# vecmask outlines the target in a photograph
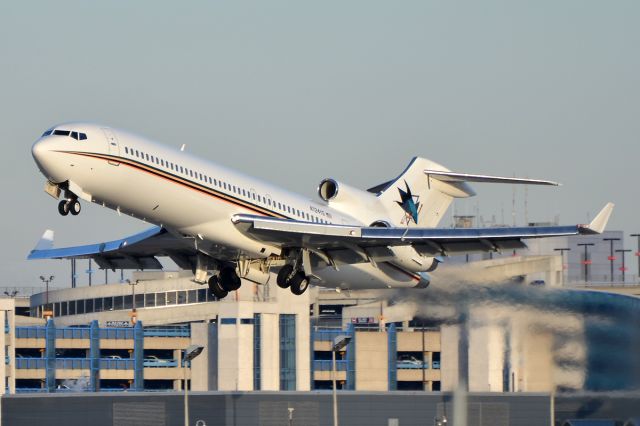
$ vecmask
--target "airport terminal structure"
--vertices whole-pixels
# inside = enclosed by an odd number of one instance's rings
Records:
[[[454,258],[439,275],[448,282],[453,271],[467,271],[460,276],[476,275],[509,285],[497,304],[493,288],[463,284],[450,295],[445,284],[401,292],[372,290],[341,291],[314,288],[299,297],[275,285],[275,277],[264,286],[249,282],[220,301],[203,286],[193,282],[191,272],[136,271],[128,281],[39,292],[28,298],[17,295],[0,299],[5,362],[2,366],[6,394],[32,394],[180,391],[187,385],[194,391],[323,391],[332,389],[334,367],[337,389],[364,392],[454,392],[461,384],[470,392],[508,394],[634,390],[640,381],[635,359],[640,343],[634,324],[640,323],[640,302],[636,275],[628,272],[623,283],[619,274],[606,283],[611,260],[607,255],[611,237],[622,238],[621,232],[595,237],[581,236],[551,239],[522,252],[473,258]],[[183,362],[184,351],[193,344],[204,347],[202,354],[190,362]],[[578,254],[587,240],[596,244],[586,259]],[[599,280],[584,280],[585,264]],[[555,250],[574,247],[575,259]],[[340,338],[346,342],[342,349],[333,348]],[[588,318],[595,312],[599,312],[597,321]]]
[[[437,289],[426,289],[416,302],[411,291],[398,295],[391,291],[336,291],[316,288],[298,297],[272,284],[259,285],[248,282],[224,300],[217,300],[204,286],[194,283],[190,272],[135,272],[129,282],[54,290],[35,294],[29,298],[2,298],[5,362],[3,366],[6,393],[84,391],[154,391],[183,389],[186,378],[194,391],[216,390],[237,391],[319,390],[332,388],[332,344],[338,336],[349,338],[349,344],[336,354],[336,385],[339,389],[363,391],[452,391],[462,379],[473,392],[548,392],[562,390],[629,388],[631,378],[606,376],[588,367],[599,360],[588,348],[593,332],[578,314],[577,296],[560,293],[551,302],[545,289],[560,286],[573,274],[563,267],[565,260],[553,249],[578,244],[591,237],[579,236],[545,241],[546,247],[534,244],[535,255],[510,253],[468,263],[467,267],[521,283],[529,303],[514,310],[510,306],[479,303],[455,306],[445,301],[441,308],[450,312],[421,314],[425,305],[436,310],[439,300],[429,306],[429,291],[437,298]],[[608,297],[631,309],[640,299],[582,290],[579,300],[587,304]],[[203,354],[186,366],[181,357],[189,345],[204,346]],[[550,302],[563,307],[551,313],[546,308]]]

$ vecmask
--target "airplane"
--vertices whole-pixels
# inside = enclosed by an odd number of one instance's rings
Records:
[[[123,130],[86,122],[72,122],[57,125],[45,131],[32,147],[33,159],[46,179],[45,191],[58,201],[58,212],[62,215],[79,215],[82,201],[91,202],[153,224],[153,228],[119,240],[75,247],[53,248],[53,231],[47,231],[27,259],[94,259],[102,269],[163,269],[157,257],[170,257],[180,268],[193,270],[195,282],[208,285],[211,292],[219,299],[240,288],[243,279],[260,284],[268,284],[272,272],[277,272],[276,283],[296,295],[304,294],[310,284],[338,289],[426,288],[432,280],[430,275],[448,255],[477,252],[498,252],[527,248],[524,239],[602,233],[613,210],[613,203],[608,203],[589,225],[479,228],[436,228],[454,199],[476,195],[469,183],[496,183],[558,186],[553,181],[457,173],[429,159],[417,157],[395,178],[364,191],[331,178],[322,179],[317,189],[319,200],[314,201],[230,169],[204,160],[184,150],[166,146]]]

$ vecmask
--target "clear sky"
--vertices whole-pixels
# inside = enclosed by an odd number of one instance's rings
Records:
[[[44,180],[30,156],[31,143],[47,128],[62,121],[89,120],[124,128],[176,146],[186,142],[189,151],[312,197],[321,178],[332,177],[365,189],[396,176],[415,155],[431,158],[455,171],[553,179],[564,183],[561,188],[531,188],[528,192],[528,220],[549,221],[559,215],[562,224],[583,223],[609,200],[618,204],[609,228],[639,233],[636,163],[640,153],[640,1],[485,1],[481,2],[429,1],[134,1],[10,1],[0,3],[0,138],[4,151],[0,171],[5,194],[1,212],[0,286],[36,286],[39,274],[56,274],[56,285],[68,285],[68,262],[27,262],[23,260],[46,228],[55,229],[57,246],[118,238],[149,226],[85,202],[80,217],[59,217],[54,200],[43,192]],[[512,186],[474,185],[479,197],[456,205],[457,213],[476,213],[511,224]],[[524,191],[516,190],[517,223],[524,223]]]

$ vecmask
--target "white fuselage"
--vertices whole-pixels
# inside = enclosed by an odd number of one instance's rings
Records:
[[[69,189],[80,198],[166,228],[172,233],[195,238],[204,253],[229,259],[258,259],[281,254],[281,247],[269,245],[249,238],[237,230],[231,219],[234,215],[242,213],[322,223],[364,225],[355,218],[331,208],[327,204],[313,201],[216,164],[201,159],[187,152],[171,148],[123,131],[86,123],[69,123],[52,128],[54,134],[43,136],[33,146],[33,156],[41,171],[51,182],[60,184],[68,182]],[[323,286],[351,288],[413,287],[421,280],[420,276],[389,265],[358,264],[341,267],[339,272],[327,267],[316,272]],[[86,139],[78,140],[60,133],[60,129],[86,134]]]

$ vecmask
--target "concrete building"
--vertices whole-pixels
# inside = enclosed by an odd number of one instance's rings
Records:
[[[214,299],[205,288],[192,282],[188,273],[164,272],[135,273],[132,282],[58,290],[33,295],[30,299],[30,316],[15,315],[20,299],[2,299],[5,312],[5,388],[7,392],[52,391],[180,390],[187,376],[194,391],[316,390],[331,389],[331,348],[334,337],[347,334],[352,340],[337,356],[337,385],[340,389],[362,391],[448,391],[462,386],[474,392],[540,392],[597,388],[628,388],[633,382],[633,375],[617,374],[613,385],[597,371],[604,355],[597,342],[603,327],[614,327],[614,319],[591,323],[581,315],[604,299],[620,313],[637,319],[637,299],[589,292],[571,293],[547,290],[560,287],[563,269],[559,255],[549,256],[507,256],[461,266],[455,264],[438,271],[438,281],[428,289],[403,291],[330,291],[316,288],[299,297],[277,287],[274,280],[263,287],[248,283],[222,301]],[[192,343],[206,348],[188,367],[182,364],[182,351]],[[632,338],[615,341],[620,350],[631,351],[638,341],[631,330]],[[530,285],[541,279],[546,285]]]

